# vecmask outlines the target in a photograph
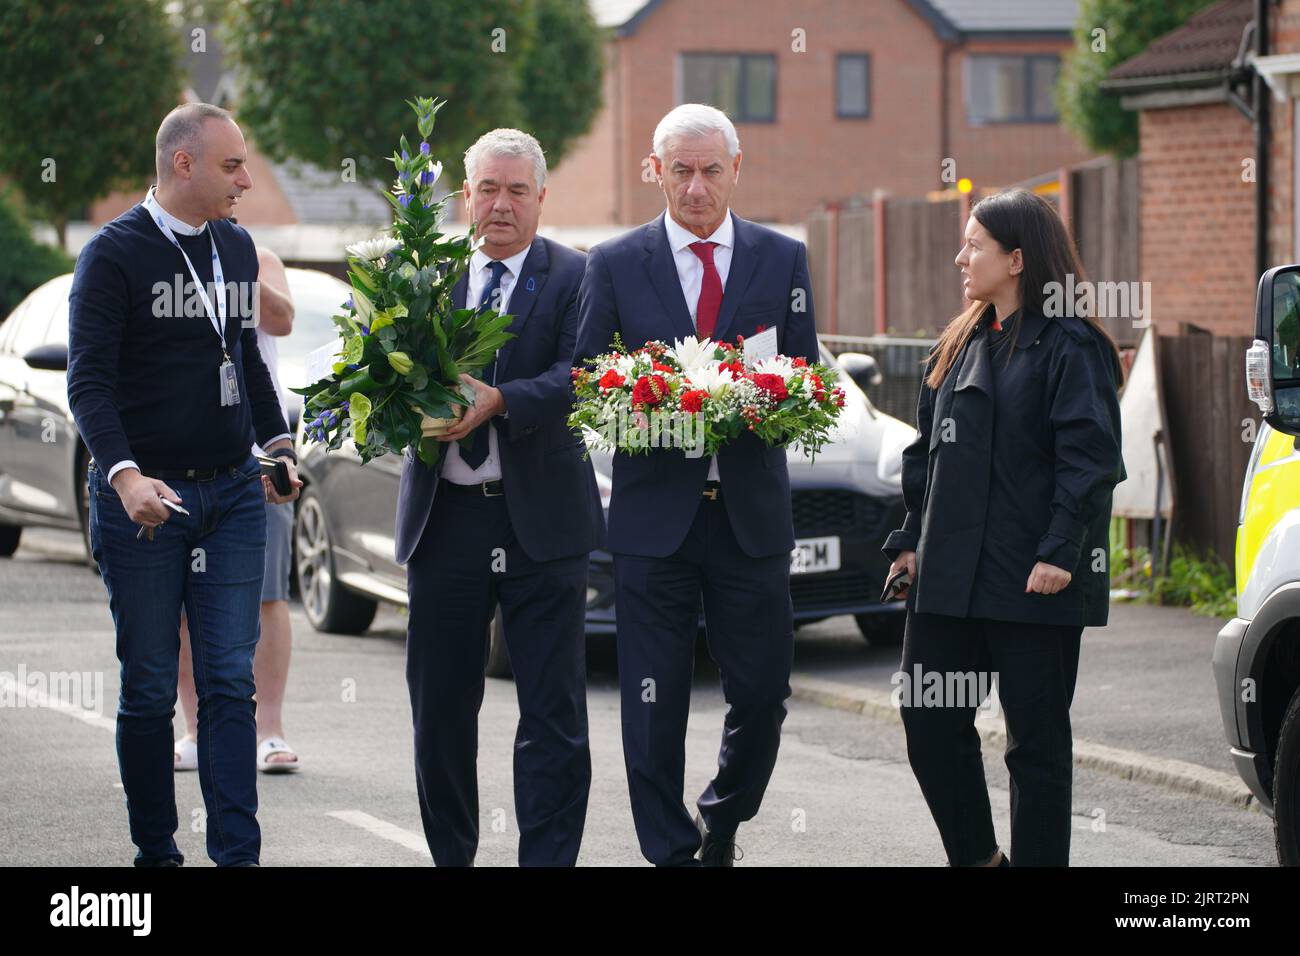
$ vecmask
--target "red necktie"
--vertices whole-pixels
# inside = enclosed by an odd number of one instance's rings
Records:
[[[702,339],[712,337],[714,332],[723,294],[722,283],[714,261],[714,242],[701,241],[690,244],[689,248],[702,261],[704,273],[696,311],[696,326],[697,336]]]

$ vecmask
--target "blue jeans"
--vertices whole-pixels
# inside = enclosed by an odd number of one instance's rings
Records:
[[[177,692],[180,611],[183,602],[189,625],[198,703],[198,752],[200,784],[205,804],[208,855],[219,865],[257,863],[260,851],[255,768],[256,741],[253,662],[260,631],[259,613],[267,520],[258,464],[251,454],[242,465],[223,469],[208,481],[167,481],[191,514],[172,513],[150,539],[136,537],[140,527],[129,518],[116,492],[93,462],[89,465],[90,541],[108,592],[122,677],[115,738],[137,866],[184,859],[173,838],[178,824],[174,787],[172,722]]]

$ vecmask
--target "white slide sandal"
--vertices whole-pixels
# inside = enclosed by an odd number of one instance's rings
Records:
[[[257,750],[257,771],[265,773],[286,773],[295,772],[300,769],[300,759],[296,753],[282,738],[274,737],[268,737],[259,744]],[[270,756],[285,753],[294,755],[295,759],[291,761],[269,761]]]
[[[197,745],[196,741],[184,736],[174,743],[174,771],[196,771],[198,766]]]

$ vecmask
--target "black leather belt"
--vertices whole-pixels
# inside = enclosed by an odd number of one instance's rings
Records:
[[[212,481],[221,474],[238,468],[246,459],[242,458],[237,461],[224,466],[192,469],[165,469],[141,468],[140,472],[143,476],[165,481]]]
[[[504,488],[502,480],[493,480],[472,484],[460,484],[449,481],[442,482],[442,486],[453,492],[473,495],[477,497],[495,497],[504,495]]]
[[[703,497],[711,501],[715,501],[719,500],[721,493],[721,486],[719,481],[706,481],[703,493]]]

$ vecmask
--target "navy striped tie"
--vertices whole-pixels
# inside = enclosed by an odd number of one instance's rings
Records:
[[[484,422],[474,429],[460,445],[460,454],[463,462],[471,469],[478,469],[486,460],[489,450],[489,421]],[[507,270],[504,262],[493,260],[488,267],[491,271],[491,277],[482,294],[479,304],[480,311],[490,308],[500,311],[497,296],[503,276]],[[490,385],[494,383],[496,361],[495,357],[483,370],[482,380]]]

